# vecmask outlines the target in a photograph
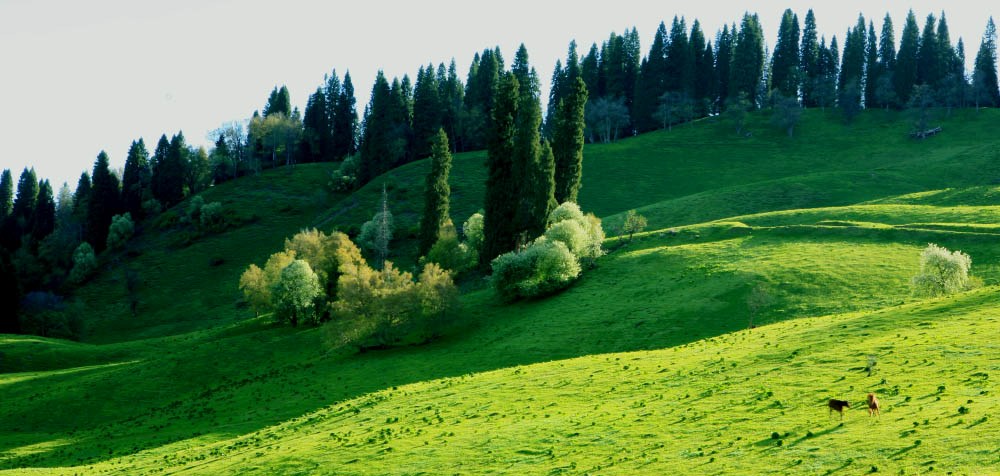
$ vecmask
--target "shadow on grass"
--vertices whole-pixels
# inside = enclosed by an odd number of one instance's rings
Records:
[[[838,431],[839,430],[843,429],[844,426],[843,421],[837,425],[815,433],[805,435],[797,439],[789,444],[789,446],[796,446],[804,441],[821,437]]]

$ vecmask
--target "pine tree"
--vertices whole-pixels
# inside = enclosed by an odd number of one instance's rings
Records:
[[[13,206],[14,194],[12,174],[9,169],[4,169],[0,178],[0,223],[7,219],[13,212]]]
[[[32,227],[31,232],[33,244],[36,246],[46,237],[52,233],[55,228],[55,212],[56,206],[53,191],[49,180],[42,180],[39,184],[38,198],[32,221]]]
[[[269,97],[268,101],[263,110],[263,116],[266,117],[278,113],[282,114],[286,117],[290,117],[292,113],[290,94],[286,86],[282,84],[280,91],[276,86],[272,91]]]
[[[771,69],[771,82],[773,90],[778,92],[783,97],[798,98],[800,56],[799,51],[799,40],[800,30],[797,16],[790,9],[786,9],[782,17],[777,41],[772,58]]]
[[[952,47],[949,30],[944,12],[942,11],[937,27],[938,55],[938,67],[940,71],[939,81],[943,81],[951,75],[956,73],[956,64],[958,60],[957,56],[956,49]]]
[[[480,257],[482,266],[487,266],[493,258],[517,247],[514,224],[519,202],[517,180],[514,169],[515,121],[518,115],[518,104],[519,88],[517,80],[512,73],[504,73],[500,78],[492,111],[492,125],[487,153],[487,165],[488,173],[485,192],[483,242]]]
[[[918,48],[917,59],[917,84],[925,84],[934,88],[938,86],[942,77],[940,49],[935,30],[936,24],[935,18],[933,14],[928,14],[926,21]]]
[[[442,124],[441,115],[442,111],[441,100],[439,94],[439,85],[432,65],[429,64],[426,68],[421,67],[418,73],[414,92],[413,105],[413,120],[414,150],[412,154],[415,158],[423,158],[430,155],[433,143],[436,139]]]
[[[555,122],[559,103],[562,101],[565,87],[565,71],[561,59],[557,59],[550,81],[550,90],[546,113],[543,123],[543,136],[549,138],[553,137],[555,130]]]
[[[76,186],[73,197],[73,217],[80,226],[81,235],[77,237],[80,241],[85,238],[84,234],[89,222],[88,215],[90,198],[92,185],[89,173],[84,171],[81,175]]]
[[[581,183],[585,120],[585,109],[588,99],[588,92],[578,67],[569,66],[566,76],[566,93],[557,106],[558,111],[555,120],[555,131],[551,147],[554,158],[555,199],[558,204],[568,201],[576,202]]]
[[[802,35],[800,52],[801,56],[801,79],[802,102],[804,107],[814,107],[818,105],[814,91],[819,81],[820,76],[819,72],[820,52],[815,16],[811,8],[806,14]]]
[[[412,126],[412,90],[408,76],[404,75],[402,81],[394,78],[390,90],[390,95],[388,115],[389,154],[386,158],[387,167],[382,172],[403,165],[413,160],[412,154],[414,138]]]
[[[538,81],[534,69],[530,67],[526,48],[522,44],[515,58],[511,72],[517,80],[519,95],[515,125],[513,168],[520,203],[515,217],[515,232],[518,236],[519,242],[524,243],[543,233],[548,214],[552,192],[548,190],[550,179],[544,176],[540,135],[541,117]]]
[[[38,186],[38,180],[35,172],[33,168],[29,169],[27,167],[23,169],[18,182],[16,196],[13,203],[12,214],[18,225],[18,234],[30,231],[32,225],[31,220],[34,214],[37,204]]]
[[[876,94],[879,75],[878,48],[878,41],[873,22],[869,20],[869,27],[867,37],[864,84],[865,84],[864,94],[865,99],[864,103],[866,108],[873,108],[876,103]]]
[[[441,228],[449,219],[449,206],[450,194],[449,177],[452,160],[448,138],[444,130],[440,128],[432,141],[431,148],[431,166],[425,182],[425,201],[424,212],[420,224],[420,255],[426,254],[438,239],[438,234]]]
[[[355,92],[349,71],[345,73],[339,96],[335,102],[335,112],[332,119],[331,160],[341,160],[357,151],[358,116],[357,114]]]
[[[753,107],[758,106],[763,98],[759,97],[759,86],[763,76],[765,55],[763,35],[757,15],[746,13],[743,18],[734,46],[730,76],[729,97],[738,97],[741,93],[745,95]]]
[[[340,101],[344,92],[344,88],[335,69],[326,78],[323,90],[323,97],[325,104],[325,129],[319,135],[319,149],[323,151],[322,161],[339,161],[342,156],[338,155],[336,142],[338,133],[338,123],[341,119],[337,116],[341,109]],[[353,102],[353,85],[350,98]],[[345,82],[349,82],[349,77],[345,75]],[[303,120],[305,126],[305,118],[305,114]]]
[[[646,132],[657,128],[657,124],[653,116],[655,110],[657,98],[665,91],[667,70],[666,65],[666,54],[667,34],[665,24],[661,22],[655,34],[651,47],[647,56],[641,64],[636,94],[636,99],[632,113],[632,117],[638,132]],[[553,145],[557,164],[557,174],[559,173],[560,151],[559,139],[554,139]],[[596,99],[595,91],[587,89],[592,98]],[[559,193],[559,181],[557,178],[557,196]],[[585,88],[588,86],[584,80]]]
[[[848,115],[860,109],[865,65],[865,49],[867,45],[864,17],[859,16],[858,21],[854,28],[849,29],[846,36],[838,84],[840,106]]]
[[[150,186],[151,174],[149,163],[149,155],[142,138],[132,142],[129,149],[122,179],[122,200],[125,210],[137,219],[144,215],[142,204],[147,190]]]
[[[391,93],[389,84],[381,70],[377,75],[372,91],[370,101],[367,107],[364,120],[363,135],[360,148],[360,157],[358,171],[358,184],[363,185],[389,168],[386,161],[389,157]]]
[[[587,88],[593,99],[604,96],[605,92],[601,86],[600,73],[600,56],[597,44],[593,43],[587,54],[581,61],[581,73]]]
[[[309,162],[317,162],[326,160],[333,153],[328,149],[330,145],[330,136],[333,130],[329,120],[330,105],[328,103],[326,94],[323,88],[317,88],[307,101],[303,119],[303,144],[304,161]]]
[[[158,168],[154,170],[154,174],[159,173],[161,177],[157,181],[160,187],[159,194],[156,198],[167,208],[180,202],[184,197],[184,189],[188,156],[188,149],[182,132],[178,132],[178,134],[174,135],[167,146],[165,155],[160,160],[160,145],[158,145],[156,154],[158,162]],[[97,179],[96,175],[92,177],[95,192]],[[97,249],[101,245],[90,243]],[[158,191],[154,189],[154,193]],[[165,140],[165,137],[161,141]]]
[[[694,112],[696,117],[706,116],[710,111],[713,98],[714,72],[714,58],[711,43],[707,43],[699,21],[695,20],[692,25],[689,43],[693,57],[693,81],[692,99],[695,104]]]
[[[918,51],[920,43],[919,30],[915,16],[911,9],[907,16],[902,33],[898,52],[896,58],[895,69],[893,75],[896,96],[899,104],[906,104],[909,100],[914,87],[918,80]]]
[[[456,64],[454,59],[452,59],[447,70],[447,79],[443,82],[438,82],[441,89],[440,97],[442,101],[443,112],[442,123],[447,135],[452,139],[451,144],[454,151],[464,150],[464,146],[461,135],[462,131],[462,120],[464,100],[464,86],[458,76]]]
[[[975,60],[973,74],[973,91],[976,107],[983,106],[1000,106],[1000,89],[998,89],[997,66],[997,37],[996,28],[992,17],[990,17],[987,24],[978,53]]]
[[[694,65],[694,60],[688,39],[685,19],[674,16],[669,35],[669,42],[666,46],[666,52],[664,85],[665,89],[661,93],[667,91],[678,92],[689,95],[693,93]]]
[[[112,217],[120,212],[120,205],[119,186],[117,178],[110,172],[109,159],[105,152],[101,151],[95,162],[92,177],[92,183],[88,206],[88,224],[86,234],[86,241],[97,251],[103,250],[106,245],[107,236]]]
[[[879,40],[878,63],[877,71],[878,73],[876,88],[878,98],[877,102],[887,107],[895,102],[895,91],[894,80],[896,64],[896,55],[893,24],[890,16],[888,12],[884,18]]]
[[[715,76],[717,80],[716,89],[718,96],[716,108],[720,110],[724,108],[728,101],[730,88],[732,59],[733,55],[735,24],[731,33],[728,26],[724,25],[723,30],[717,35],[715,60],[716,64],[716,72]]]

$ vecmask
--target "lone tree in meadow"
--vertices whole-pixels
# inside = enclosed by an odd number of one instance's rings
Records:
[[[922,297],[932,297],[950,294],[970,289],[972,285],[969,275],[971,264],[971,259],[968,255],[957,250],[952,251],[931,243],[922,252],[920,260],[920,272],[912,278],[911,283],[914,295]]]
[[[643,231],[647,225],[647,219],[643,216],[638,214],[635,209],[627,211],[622,227],[623,232],[628,234],[628,241],[631,242],[634,234]]]
[[[449,218],[449,207],[450,187],[448,183],[452,160],[448,138],[443,129],[439,129],[436,135],[432,138],[430,147],[431,157],[431,169],[426,178],[425,189],[425,205],[420,227],[420,254],[426,254],[438,239],[438,232]]]

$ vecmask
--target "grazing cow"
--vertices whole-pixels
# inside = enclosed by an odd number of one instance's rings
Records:
[[[868,412],[869,416],[875,416],[880,417],[880,406],[879,402],[877,398],[872,392],[867,395],[868,408]]]
[[[842,421],[843,419],[843,408],[850,408],[848,401],[834,399],[830,399],[828,403],[829,413],[832,414],[832,411],[837,411],[840,415]]]

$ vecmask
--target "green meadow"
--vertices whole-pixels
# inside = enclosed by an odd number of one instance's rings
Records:
[[[303,164],[224,183],[203,193],[205,202],[219,201],[235,224],[222,233],[201,236],[171,221],[187,204],[145,223],[128,249],[77,292],[86,326],[81,342],[0,334],[0,474],[991,474],[1000,471],[1000,340],[1000,139],[995,133],[1000,111],[959,110],[941,120],[943,133],[921,141],[911,140],[905,115],[869,110],[848,126],[832,113],[809,109],[793,138],[769,125],[767,115],[750,116],[751,137],[737,137],[729,124],[713,118],[586,149],[580,207],[603,218],[608,252],[569,289],[544,299],[502,304],[481,277],[465,278],[460,309],[450,315],[447,335],[427,344],[358,353],[341,346],[331,327],[286,327],[250,310],[236,286],[249,263],[261,263],[302,227],[351,231],[373,216],[384,184],[398,227],[392,259],[405,268],[416,266],[415,232],[421,209],[426,160],[395,169],[352,194],[331,192],[327,182],[338,164]],[[968,253],[979,288],[937,300],[914,298],[909,283],[929,242]],[[451,175],[453,220],[459,224],[482,206],[485,153],[457,153]],[[648,229],[630,239],[619,235],[623,215],[632,208],[649,218]],[[139,270],[137,313],[127,307],[125,268]],[[756,286],[767,294],[750,330],[747,298]],[[880,418],[868,417],[863,399],[875,392],[883,406]],[[842,419],[825,405],[831,397],[851,402]]]

